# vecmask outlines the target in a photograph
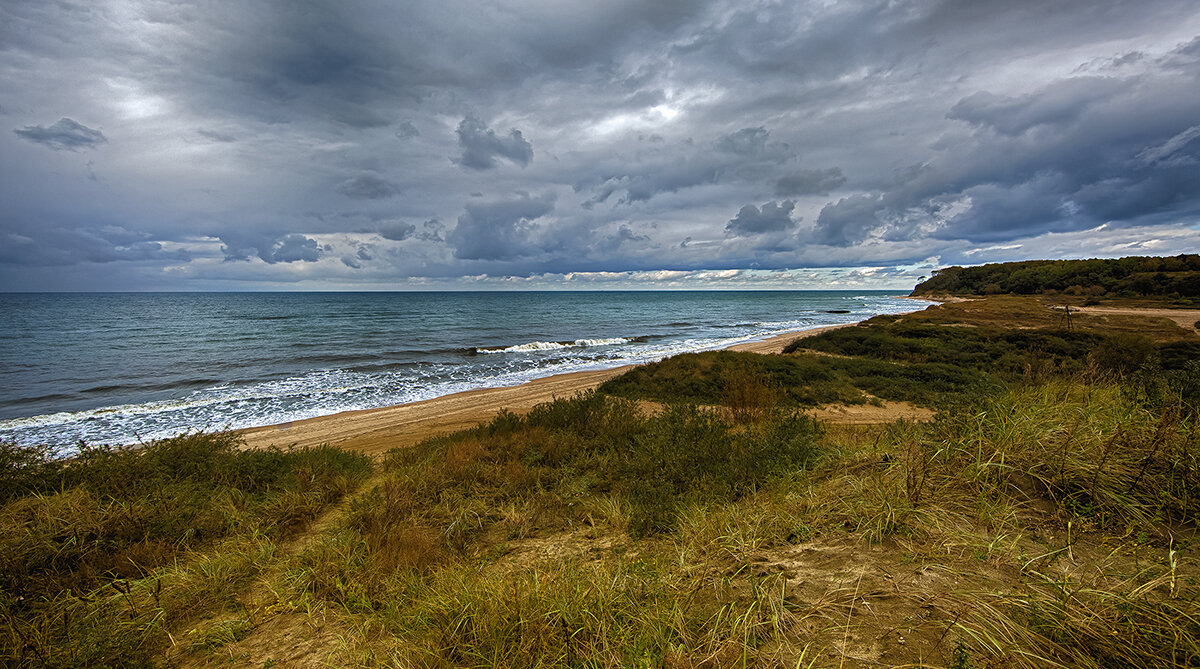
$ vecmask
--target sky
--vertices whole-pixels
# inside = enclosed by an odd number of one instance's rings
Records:
[[[939,267],[1025,259],[1169,255],[1200,252],[1200,4],[1193,0],[811,1],[697,0],[426,0],[86,1],[6,0],[0,7],[0,291],[845,288],[907,289]]]

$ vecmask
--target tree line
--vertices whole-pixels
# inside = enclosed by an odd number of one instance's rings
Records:
[[[939,294],[966,295],[1009,294],[1063,294],[1093,297],[1164,297],[1176,299],[1200,298],[1200,254],[1182,254],[1170,257],[1128,257],[1116,259],[1056,260],[1037,260],[989,264],[971,267],[954,266],[934,271],[932,276],[915,287],[912,296]]]

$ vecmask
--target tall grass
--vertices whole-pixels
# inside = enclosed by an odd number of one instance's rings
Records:
[[[355,503],[343,527],[292,560],[288,583],[313,605],[340,609],[358,626],[360,661],[430,666],[765,666],[780,662],[806,665],[844,649],[857,608],[894,597],[922,612],[937,647],[917,659],[929,666],[1179,666],[1198,661],[1195,570],[1178,557],[1137,567],[1120,550],[1086,572],[1070,568],[1082,534],[1143,552],[1166,547],[1180,527],[1195,525],[1196,420],[1168,392],[1152,402],[1123,383],[1058,379],[974,398],[930,424],[899,422],[882,428],[824,431],[810,419],[775,407],[750,420],[696,405],[672,405],[649,417],[628,401],[592,393],[540,406],[526,416],[503,414],[489,424],[390,454],[383,483]],[[1011,581],[989,591],[965,587],[935,595],[852,588],[831,582],[814,601],[791,593],[798,576],[763,568],[772,552],[811,542],[859,541],[924,560],[951,561],[970,585],[974,563],[1007,573]],[[513,552],[516,546],[545,546],[549,553]],[[609,547],[598,556],[587,548],[593,539]]]
[[[1061,379],[995,394],[962,411],[947,413],[928,425],[896,425],[885,433],[878,447],[892,454],[886,467],[846,479],[854,489],[837,495],[842,512],[867,539],[882,540],[899,535],[919,536],[944,546],[975,544],[976,554],[994,556],[1021,576],[1011,592],[960,591],[945,610],[974,653],[1009,666],[1170,667],[1200,664],[1200,593],[1193,570],[1184,575],[1175,542],[1195,533],[1200,485],[1200,426],[1179,395],[1160,395],[1151,403],[1129,383],[1085,383]],[[1076,565],[1074,553],[1097,538],[1109,548],[1108,564]],[[1132,557],[1149,550],[1159,557],[1139,569]],[[1031,546],[1021,535],[1040,539]]]
[[[1065,515],[1084,517],[1104,525],[1148,527],[1159,521],[1193,522],[1200,507],[1200,425],[1179,400],[1149,406],[1130,394],[1128,386],[1053,381],[1029,388],[1021,388],[989,398],[973,410],[949,414],[929,427],[925,447],[934,450],[943,470],[939,484],[945,489],[968,483],[1000,494],[1034,496],[1051,500]]]
[[[0,657],[11,666],[93,666],[109,664],[147,666],[164,645],[171,628],[204,611],[225,606],[231,593],[239,590],[273,552],[275,544],[299,530],[320,511],[354,489],[372,470],[366,457],[330,448],[242,451],[238,439],[229,434],[190,434],[136,448],[85,447],[71,460],[55,460],[48,451],[33,449],[14,457],[20,448],[6,445],[5,502],[0,511],[0,630]]]
[[[376,641],[362,651],[361,664],[387,663],[408,666],[532,667],[723,666],[729,667],[771,665],[773,657],[787,656],[792,644],[786,640],[798,624],[801,610],[784,600],[788,593],[779,579],[765,579],[744,590],[723,576],[681,572],[666,559],[645,554],[599,561],[562,560],[537,563],[518,569],[481,570],[468,564],[452,563],[422,578],[401,571],[389,578],[387,594],[360,623],[363,636],[370,628]]]

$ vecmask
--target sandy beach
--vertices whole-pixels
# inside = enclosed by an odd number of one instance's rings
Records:
[[[517,386],[473,390],[406,404],[336,414],[240,431],[249,448],[334,445],[378,456],[392,448],[411,445],[434,435],[470,427],[487,420],[503,409],[519,412],[526,411],[538,404],[593,388],[629,369],[629,365],[611,369],[579,372],[541,378]],[[852,324],[841,324],[782,334],[765,340],[733,345],[729,350],[779,354],[788,343],[797,339]],[[878,407],[846,407],[824,409],[829,418],[846,422],[873,422],[884,419],[872,416],[882,410]],[[909,414],[916,418],[923,410],[910,407],[888,407],[883,410],[890,419]]]

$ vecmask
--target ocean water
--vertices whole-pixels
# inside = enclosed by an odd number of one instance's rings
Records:
[[[468,389],[514,385],[542,376],[656,360],[680,352],[714,349],[790,331],[861,320],[876,314],[911,311],[923,307],[918,301],[895,299],[899,292],[775,291],[769,292],[595,292],[0,294],[0,441],[22,444],[49,444],[69,451],[80,443],[132,444],[188,431],[250,427],[426,399]]]

